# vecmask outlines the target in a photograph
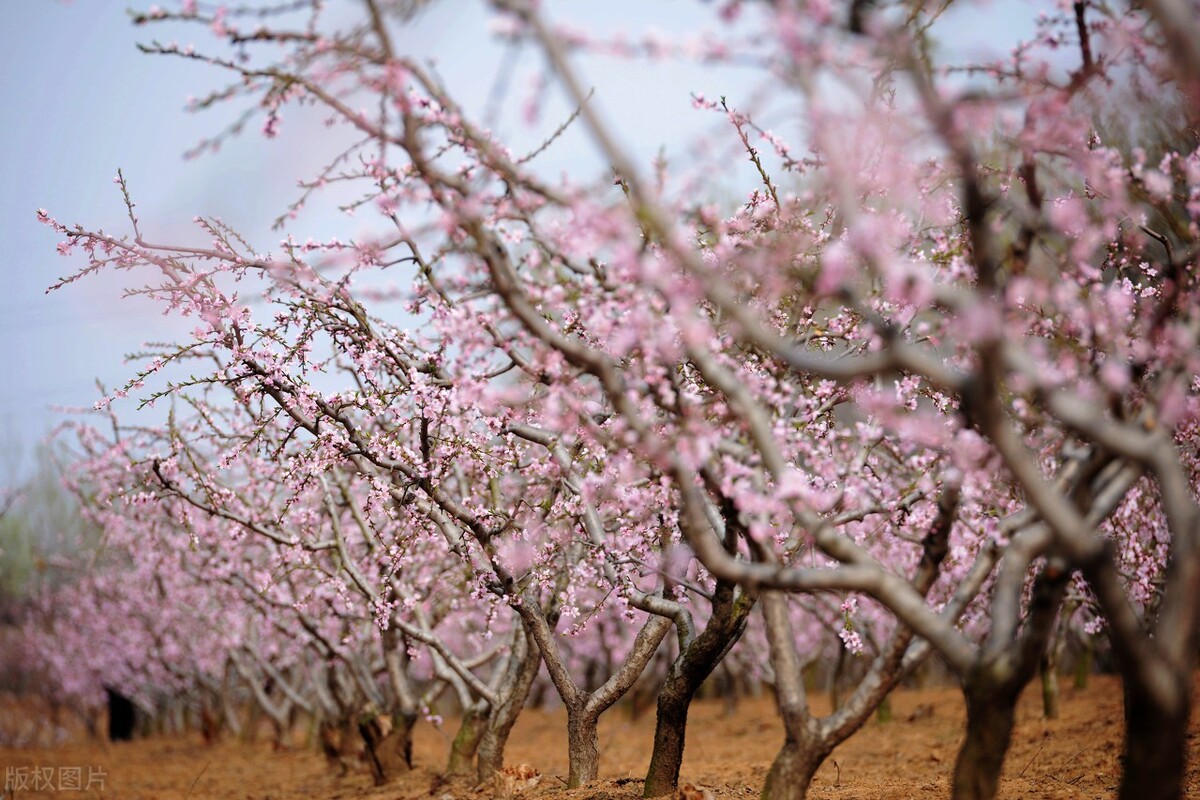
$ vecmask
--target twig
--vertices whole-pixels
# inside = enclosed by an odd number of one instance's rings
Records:
[[[193,781],[183,799],[186,800],[191,794],[199,780],[207,770],[213,761],[209,760]]]
[[[1028,769],[1041,753],[1045,746],[1044,740],[1033,756],[1017,776],[1022,777]]]
[[[595,91],[594,87],[589,91],[584,99],[558,128],[535,149],[516,161],[516,165],[524,165],[535,158],[550,147],[557,139],[561,137],[575,120],[580,116],[584,105],[590,101]]]
[[[1090,748],[1090,745],[1083,748],[1077,752],[1059,767],[1056,773],[1061,773],[1071,762],[1085,751]]]
[[[1082,71],[1086,73],[1090,72],[1094,66],[1093,58],[1090,44],[1089,31],[1085,18],[1086,2],[1074,2],[1075,19],[1081,51],[1082,65]]]

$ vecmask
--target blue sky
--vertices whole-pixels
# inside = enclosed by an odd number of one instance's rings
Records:
[[[3,35],[6,78],[0,87],[7,119],[2,133],[7,175],[0,187],[0,218],[3,222],[0,310],[0,437],[18,441],[27,448],[45,435],[61,416],[49,407],[89,405],[97,398],[96,379],[117,386],[130,374],[122,357],[145,341],[174,337],[179,326],[164,320],[148,303],[120,299],[126,276],[108,275],[47,295],[46,287],[80,262],[59,257],[53,249],[59,237],[35,221],[36,208],[44,207],[61,220],[123,233],[123,207],[111,178],[123,166],[151,231],[177,228],[199,212],[255,221],[258,211],[251,193],[226,189],[282,171],[286,164],[282,155],[249,140],[228,149],[228,158],[185,163],[179,154],[207,127],[182,111],[185,95],[213,82],[195,65],[149,59],[134,48],[139,35],[117,2],[67,2],[11,3]]]
[[[63,417],[54,406],[89,406],[98,397],[95,381],[117,387],[132,374],[123,357],[146,342],[183,336],[189,326],[164,318],[146,301],[121,298],[123,288],[137,276],[110,273],[46,295],[46,287],[80,262],[54,253],[58,237],[35,221],[35,209],[45,206],[58,220],[123,233],[128,228],[112,177],[123,168],[148,237],[160,241],[191,235],[190,221],[196,214],[221,217],[265,247],[279,241],[269,224],[295,195],[295,180],[317,171],[329,149],[307,147],[296,122],[285,117],[280,139],[267,141],[254,126],[215,155],[185,162],[181,153],[231,119],[233,108],[193,115],[184,110],[186,97],[220,85],[222,76],[205,65],[142,55],[135,43],[177,35],[203,46],[206,30],[135,28],[118,3],[98,0],[47,2],[12,3],[4,30],[2,101],[8,119],[0,136],[8,173],[0,186],[0,218],[4,225],[0,326],[0,447],[29,449]],[[714,77],[713,72],[667,63],[648,73],[645,63],[585,62],[597,87],[597,99],[641,157],[650,160],[659,148],[712,121],[692,111],[688,92],[722,93],[747,83],[744,77]],[[445,0],[430,7],[413,31],[400,33],[400,47],[436,62],[440,73],[469,107],[483,109],[503,48],[490,36],[483,4],[468,0]],[[707,21],[711,8],[674,0],[655,5],[625,2],[571,17],[573,23],[597,31],[619,31],[621,18],[638,21],[631,33],[648,26],[664,32],[691,29]],[[550,172],[595,170],[597,162],[589,142],[578,134],[563,139],[547,155],[543,166]],[[355,234],[359,224],[333,214],[304,215],[294,227],[297,237]],[[513,107],[526,95],[538,58],[528,51],[519,57],[512,84]],[[522,129],[511,106],[497,125],[531,144],[543,132]],[[568,109],[560,102],[550,102],[542,116],[542,129],[552,130]],[[0,478],[11,465],[12,455],[0,453]],[[133,413],[133,401],[118,407],[123,416]]]
[[[190,220],[196,215],[222,217],[264,249],[279,241],[269,224],[295,196],[295,180],[315,173],[333,148],[285,116],[280,139],[265,140],[256,124],[213,156],[185,162],[181,153],[231,120],[236,108],[189,115],[184,100],[221,84],[223,76],[205,65],[139,54],[135,43],[157,37],[207,45],[207,30],[135,28],[119,3],[108,0],[40,1],[7,4],[2,56],[5,78],[0,85],[7,120],[0,133],[6,176],[0,183],[0,271],[0,484],[13,470],[13,449],[31,449],[63,416],[54,406],[89,406],[98,398],[95,381],[118,387],[134,372],[123,358],[146,342],[180,338],[190,327],[138,299],[122,299],[122,289],[137,276],[110,273],[47,295],[45,287],[80,263],[55,254],[56,235],[35,221],[35,209],[45,207],[62,222],[126,232],[121,199],[112,181],[118,167],[125,170],[147,238],[166,242],[193,235]],[[643,165],[716,122],[691,108],[690,92],[748,98],[756,78],[747,69],[702,69],[684,64],[587,58],[580,63],[587,80],[596,87],[596,103]],[[439,73],[468,109],[483,110],[504,48],[490,36],[485,4],[472,0],[439,0],[423,15],[417,28],[400,33],[399,46],[412,55],[436,60]],[[636,33],[648,28],[667,33],[711,28],[714,4],[667,0],[650,3],[626,0],[601,3],[558,2],[549,8],[556,17],[590,31]],[[495,126],[510,141],[533,145],[570,111],[560,99],[546,105],[539,130],[525,130],[519,121],[519,107],[540,61],[528,51],[518,58],[510,102]],[[549,174],[594,172],[598,165],[593,146],[578,130],[548,150],[541,167]],[[986,24],[954,25],[953,45],[962,49],[1012,38],[1004,4],[995,4]],[[292,225],[296,238],[355,235],[363,223],[314,210]],[[335,14],[359,10],[350,0],[332,0]],[[135,413],[133,400],[117,406],[123,417]]]

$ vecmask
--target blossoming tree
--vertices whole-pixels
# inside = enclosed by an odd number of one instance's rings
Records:
[[[281,7],[279,25],[193,4],[138,15],[138,23],[202,23],[234,49],[232,57],[155,43],[148,52],[202,61],[232,73],[235,83],[196,105],[246,99],[274,137],[289,104],[315,105],[359,139],[305,189],[306,203],[333,177],[364,193],[351,207],[379,215],[373,234],[261,252],[220,221],[197,219],[208,246],[161,243],[143,231],[121,177],[132,230],[124,236],[64,225],[38,212],[87,263],[60,286],[99,269],[140,270],[141,292],[198,321],[191,340],[156,354],[111,401],[165,374],[164,392],[194,410],[133,455],[156,502],[231,524],[270,543],[280,564],[313,560],[330,615],[378,621],[400,717],[413,719],[395,631],[428,647],[428,660],[501,744],[542,661],[567,710],[572,787],[597,776],[596,721],[645,671],[673,628],[676,655],[664,685],[646,794],[669,792],[678,777],[688,702],[760,605],[786,740],[765,783],[766,797],[803,797],[818,766],[923,658],[935,651],[962,680],[969,720],[953,783],[956,798],[995,795],[1017,700],[1047,651],[1066,596],[1105,627],[1125,681],[1127,736],[1122,796],[1180,796],[1200,608],[1196,444],[1200,363],[1195,278],[1200,155],[1185,133],[1195,119],[1200,52],[1194,8],[1180,0],[1127,8],[1083,2],[1056,6],[1034,20],[1032,35],[1002,59],[947,54],[937,41],[954,29],[943,5],[725,2],[718,17],[751,26],[753,35],[688,43],[607,41],[554,25],[531,0],[495,0],[501,35],[544,56],[547,84],[561,86],[610,172],[553,179],[497,140],[393,36],[415,5],[367,0],[360,22],[339,29],[317,2]],[[695,95],[696,112],[723,120],[731,146],[672,169],[635,162],[596,111],[571,53],[584,48],[636,57],[692,54],[760,66],[769,98],[794,98],[786,136],[758,124],[778,107]],[[465,642],[487,635],[498,607],[510,607],[509,653],[486,682],[466,651],[445,640],[410,581],[455,574]],[[850,653],[872,653],[861,682],[832,717],[812,717],[800,672],[804,651],[827,643],[822,622]],[[749,161],[754,188],[735,208],[702,199],[733,158]],[[562,634],[611,652],[609,675],[591,685],[574,671]],[[1118,110],[1154,109],[1159,128],[1123,122]],[[626,636],[596,635],[602,619],[625,620]],[[480,750],[481,777],[500,764],[493,745]],[[393,299],[408,303],[405,323],[388,312]]]

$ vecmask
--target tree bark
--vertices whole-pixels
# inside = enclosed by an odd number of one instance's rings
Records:
[[[417,717],[401,713],[386,715],[376,713],[363,716],[358,723],[358,730],[365,744],[365,755],[376,785],[382,785],[391,779],[410,770],[412,766],[412,733]]]
[[[241,730],[239,738],[243,743],[256,743],[258,739],[258,729],[262,720],[263,712],[261,706],[257,703],[250,703],[247,718]]]
[[[391,706],[391,730],[382,734],[374,749],[385,781],[392,776],[406,772],[412,768],[413,730],[419,717],[417,702],[407,675],[405,651],[400,638],[397,625],[391,625],[382,633],[381,646],[391,688],[394,695]],[[376,775],[377,783],[381,782],[380,775]],[[373,748],[368,740],[368,751]]]
[[[1094,649],[1093,641],[1091,635],[1085,633],[1081,639],[1082,649],[1075,663],[1074,670],[1074,688],[1079,690],[1086,689],[1091,672]]]
[[[535,597],[527,593],[517,610],[536,643],[555,687],[567,708],[568,718],[569,774],[567,788],[575,788],[597,778],[599,754],[597,730],[598,717],[614,704],[629,690],[650,661],[672,624],[672,619],[654,614],[642,625],[629,652],[622,661],[619,668],[594,692],[585,692],[571,679],[553,635],[553,628]]]
[[[483,704],[475,703],[463,710],[462,720],[457,733],[451,745],[448,768],[448,774],[456,776],[461,775],[469,775],[473,771],[476,753],[486,729],[489,710],[485,700]]]
[[[541,664],[541,654],[531,636],[527,632],[516,640],[516,651],[509,663],[509,670],[506,674],[501,689],[503,696],[498,706],[492,710],[479,745],[477,760],[477,778],[480,783],[487,781],[503,767],[505,745],[516,721],[527,701]]]
[[[595,780],[598,775],[599,756],[598,737],[598,717],[587,712],[581,703],[579,707],[568,707],[568,734],[569,762],[568,789],[573,789]]]
[[[833,747],[818,737],[808,707],[800,663],[788,611],[786,595],[771,590],[762,594],[762,610],[770,647],[770,659],[776,680],[775,686],[777,705],[785,730],[785,742],[769,770],[762,792],[762,800],[804,800],[815,772]]]
[[[1040,665],[1043,706],[1043,711],[1045,719],[1057,719],[1059,715],[1059,686],[1057,666],[1057,659],[1052,648],[1043,657]]]
[[[364,754],[376,786],[383,785],[389,779],[389,765],[385,766],[384,740],[386,735],[380,726],[377,718],[360,721],[358,726],[360,734],[365,744]]]
[[[768,773],[761,796],[763,800],[804,800],[811,785],[812,779],[827,753],[789,737],[775,759]]]
[[[1151,625],[1130,604],[1110,551],[1088,565],[1086,576],[1100,603],[1108,623],[1108,637],[1122,674],[1126,725],[1123,773],[1119,796],[1122,800],[1171,800],[1182,797],[1186,769],[1187,729],[1192,699],[1192,677],[1200,651],[1200,509],[1194,500],[1193,489],[1178,464],[1157,464],[1159,488],[1172,537],[1168,566],[1156,613],[1151,612]]]
[[[669,680],[660,693],[657,702],[657,717],[653,750],[644,788],[644,798],[656,797],[674,792],[677,787],[684,749],[687,717],[695,687],[689,686],[681,679],[673,682]]]
[[[992,630],[982,653],[963,677],[963,688],[968,714],[966,738],[957,758],[952,791],[953,800],[982,800],[996,796],[1005,757],[1010,746],[1016,704],[1021,692],[1033,678],[1049,646],[1070,572],[1058,558],[1050,558],[1037,574],[1033,584],[1028,610],[1021,633],[1016,635],[1016,605],[999,603],[1000,590],[993,599],[993,612],[1001,605],[1007,608],[1008,614],[993,613]],[[1000,580],[1024,573],[1024,562],[1019,558],[1002,569]]]
[[[354,749],[353,744],[356,733],[356,727],[351,717],[347,716],[341,719],[323,719],[318,724],[318,735],[322,751],[330,765],[338,767],[342,775],[348,773],[354,761],[353,756]]]
[[[988,800],[996,795],[1004,762],[1010,743],[1015,714],[1015,706],[1022,686],[1005,686],[987,678],[972,677],[968,678],[964,690],[967,706],[967,725],[966,738],[957,759],[953,781],[952,797],[956,800]]]
[[[1126,731],[1123,760],[1124,768],[1119,796],[1123,800],[1176,800],[1183,797],[1183,783],[1186,772],[1187,746],[1187,731],[1190,707],[1190,675],[1172,675],[1171,685],[1157,693],[1127,677],[1124,684]]]
[[[1047,656],[1042,659],[1042,713],[1047,720],[1057,720],[1058,716],[1058,665],[1054,658]]]
[[[887,644],[876,657],[852,694],[829,716],[820,720],[813,717],[808,707],[804,677],[788,613],[786,597],[778,591],[763,592],[761,605],[770,649],[770,662],[774,672],[778,708],[785,728],[785,742],[768,774],[763,791],[763,800],[803,800],[819,766],[838,745],[862,726],[876,708],[882,708],[889,693],[903,676],[920,664],[930,650],[915,650],[908,659],[914,631],[902,625],[894,630]],[[949,536],[960,498],[958,486],[945,487],[939,498],[939,514],[923,540],[923,554],[911,580],[912,587],[925,597],[937,578],[941,564],[948,552]]]
[[[1070,631],[1070,619],[1079,607],[1081,600],[1069,600],[1062,605],[1049,645],[1041,658],[1040,669],[1044,718],[1049,719],[1057,719],[1059,715],[1060,685],[1059,675],[1062,658]]]
[[[477,755],[477,781],[481,784],[488,780],[504,766],[504,751],[511,728],[511,723],[504,731],[491,725],[485,732],[481,740]]]
[[[413,732],[419,716],[414,712],[398,711],[392,714],[393,724],[393,730],[386,743],[389,755],[393,763],[403,771],[411,770],[413,763]]]
[[[683,647],[673,663],[658,697],[655,737],[651,759],[644,786],[644,798],[656,797],[674,792],[677,787],[684,750],[688,712],[696,692],[740,637],[755,602],[754,595],[736,593],[734,585],[719,581],[714,593],[712,614],[703,632]]]
[[[227,663],[219,694],[219,725],[229,729],[232,734],[240,739],[242,734],[242,724],[234,693],[236,680],[238,674],[233,663]]]

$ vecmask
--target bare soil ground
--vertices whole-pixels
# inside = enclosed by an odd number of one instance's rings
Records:
[[[113,744],[92,742],[49,749],[0,749],[0,777],[23,768],[31,783],[35,768],[58,787],[68,767],[81,767],[83,784],[103,772],[103,789],[16,791],[16,798],[85,797],[166,799],[329,800],[477,800],[509,794],[534,800],[632,800],[640,795],[653,737],[653,713],[633,721],[626,709],[613,709],[601,725],[601,780],[572,792],[564,789],[567,770],[565,716],[560,712],[526,710],[515,729],[507,752],[509,765],[526,765],[540,777],[477,787],[468,779],[446,779],[443,774],[453,719],[441,731],[423,722],[418,729],[415,748],[416,770],[382,787],[374,787],[366,771],[339,776],[317,752],[299,747],[276,753],[268,744],[250,744],[229,739],[207,747],[197,735]],[[958,689],[899,690],[892,696],[893,721],[869,723],[828,759],[817,776],[810,797],[834,800],[930,799],[947,797],[955,755],[962,737],[964,710]],[[1118,784],[1122,726],[1122,699],[1118,680],[1097,675],[1086,690],[1063,689],[1060,719],[1044,721],[1036,685],[1023,696],[1001,791],[1003,798],[1099,798],[1113,796]],[[681,795],[686,800],[756,798],[767,770],[782,741],[782,730],[769,697],[742,701],[735,714],[727,715],[724,703],[699,701],[693,706],[681,781],[692,788]],[[1200,718],[1194,715],[1189,739],[1190,763],[1186,795],[1200,797]],[[819,697],[817,711],[828,710]]]

